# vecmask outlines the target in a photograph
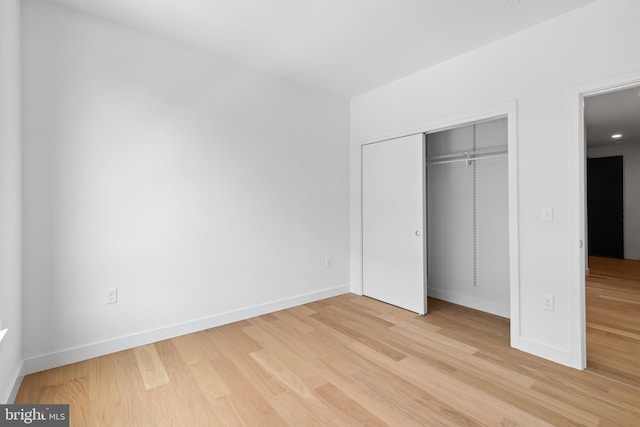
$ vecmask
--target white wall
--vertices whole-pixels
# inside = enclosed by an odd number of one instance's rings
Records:
[[[640,182],[640,143],[631,141],[624,143],[615,143],[610,145],[602,146],[588,147],[587,152],[588,157],[596,158],[600,157],[623,156],[623,167],[624,173],[623,180],[624,194],[624,255],[626,259],[640,259],[640,193],[637,188]]]
[[[4,403],[12,401],[22,364],[22,311],[21,288],[21,183],[20,120],[20,9],[18,0],[1,0],[0,5],[0,329],[9,329],[0,345],[0,402]]]
[[[348,207],[349,100],[256,72],[198,50],[38,0],[24,1],[23,59],[24,71],[25,212],[25,368],[28,372],[191,331],[348,291]],[[104,305],[103,289],[117,286],[119,301],[117,305]],[[332,268],[325,269],[325,257],[332,257]]]
[[[570,87],[640,69],[640,56],[636,55],[640,31],[636,21],[640,13],[640,3],[635,0],[600,0],[590,5],[537,26],[354,98],[351,104],[351,276],[352,290],[358,293],[361,280],[359,272],[360,254],[360,144],[419,130],[425,124],[447,120],[511,100],[517,100],[518,110],[517,120],[520,263],[520,311],[519,348],[571,366],[579,366],[580,342],[575,339],[576,319],[580,302],[572,296],[570,271],[570,232],[579,219],[569,216],[571,199],[576,198],[572,183],[578,179],[568,173],[576,162],[567,154],[575,149],[569,146],[570,126],[577,126],[570,117],[575,106],[569,102]],[[541,294],[555,295],[555,311],[541,310]],[[554,210],[554,222],[540,222],[540,209],[550,205]]]

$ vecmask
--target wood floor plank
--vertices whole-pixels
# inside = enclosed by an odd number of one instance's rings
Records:
[[[69,418],[74,420],[74,424],[81,425],[89,425],[89,406],[88,377],[78,377],[64,382],[58,389],[55,398],[56,401],[65,402],[69,404]]]
[[[308,388],[315,388],[326,383],[323,379],[317,376],[309,367],[309,363],[313,358],[318,356],[310,352],[306,345],[302,345],[301,339],[306,339],[306,336],[296,339],[287,339],[287,332],[282,330],[280,334],[272,333],[275,329],[264,329],[269,327],[256,320],[255,325],[243,329],[243,331],[260,343],[264,350],[268,351],[271,357],[275,358],[289,370],[299,377]],[[262,351],[252,353],[249,355],[262,354]],[[259,364],[261,362],[254,357]],[[278,324],[279,328],[284,325]]]
[[[103,399],[93,399],[88,402],[88,418],[91,426],[103,427],[122,426],[130,425],[127,420],[125,411],[123,409],[123,403],[120,399],[107,398]],[[79,423],[74,422],[73,425],[77,425]]]
[[[333,407],[348,420],[348,425],[363,426],[385,426],[386,424],[376,416],[362,406],[356,401],[344,393],[334,385],[329,383],[322,386],[317,389],[318,393]]]
[[[250,355],[259,365],[275,379],[288,388],[292,392],[306,400],[315,401],[316,398],[309,387],[293,372],[265,350],[262,350],[251,353]]]
[[[374,406],[366,405],[364,406],[390,425],[453,425],[475,426],[480,425],[477,421],[456,410],[455,405],[444,402],[434,395],[404,379],[387,369],[382,369],[378,366],[368,367],[352,375],[355,382],[367,390],[371,390],[374,394],[376,399],[385,403],[385,408],[381,410],[382,405],[378,403]],[[388,410],[392,407],[396,410]],[[397,408],[402,408],[401,412]],[[404,418],[399,418],[401,414]]]
[[[213,402],[219,398],[229,394],[229,389],[217,372],[214,367],[215,359],[209,359],[210,354],[206,351],[204,346],[196,345],[203,339],[201,334],[193,334],[191,335],[175,338],[173,341],[178,351],[190,370],[198,385],[208,399]]]
[[[291,314],[286,311],[280,311],[273,314],[285,324],[289,325],[301,333],[304,334],[310,333],[315,331],[315,329],[307,324],[301,321]]]
[[[402,378],[425,390],[434,394],[437,393],[443,401],[456,401],[457,408],[462,409],[465,414],[479,423],[490,425],[499,425],[504,423],[516,425],[551,425],[504,402],[491,396],[480,389],[466,387],[459,381],[437,369],[423,364],[411,356],[396,362],[384,357],[358,342],[351,344],[350,348],[377,364],[382,365],[395,372]],[[494,411],[486,411],[487,406],[493,407]]]
[[[461,380],[466,384],[474,386],[514,407],[536,416],[542,418],[556,426],[574,424],[567,421],[567,415],[570,414],[572,420],[576,422],[580,425],[589,426],[597,426],[600,421],[600,418],[572,405],[567,403],[562,400],[550,397],[534,389],[530,389],[527,394],[527,399],[522,399],[512,392],[517,389],[511,384],[507,382],[487,380],[487,376],[477,376],[473,372],[459,370],[452,375]]]
[[[251,339],[252,344],[247,347],[247,340],[236,339],[243,335],[249,339],[240,328],[226,333],[218,333],[222,331],[211,332],[212,336],[215,341],[216,345],[226,356],[216,359],[214,366],[225,382],[227,387],[231,388],[234,377],[231,373],[238,372],[242,372],[243,375],[241,379],[243,383],[249,379],[252,384],[251,390],[256,392],[265,398],[269,398],[285,392],[286,388],[272,377],[269,373],[265,371],[250,357],[250,353],[261,350],[263,348]],[[234,366],[228,366],[227,361]],[[220,368],[224,368],[223,372]]]
[[[334,426],[386,425],[393,426],[474,426],[497,425],[522,426],[569,425],[598,426],[640,426],[640,389],[587,372],[570,368],[509,348],[509,320],[429,298],[429,314],[423,317],[365,297],[348,294],[286,310],[31,375],[25,377],[15,403],[70,403],[76,426],[160,426],[164,425],[187,426]],[[633,363],[634,350],[628,346],[635,338],[636,331],[590,318],[589,330],[595,335],[591,345],[601,345],[600,355],[611,357],[624,350],[625,356],[610,365],[627,373],[621,362]],[[616,277],[612,280],[598,279],[597,292],[603,292],[610,283],[618,283],[626,292],[634,286],[622,283],[627,279]],[[597,316],[612,308],[613,299],[598,298]],[[611,336],[618,340],[605,348]]]
[[[241,370],[233,363],[225,357],[217,359],[216,368],[221,376],[227,383],[231,392],[228,396],[236,412],[245,425],[254,425],[275,426],[286,425],[284,419],[279,415],[277,411],[268,401],[258,388],[265,390],[256,383],[260,380],[251,376],[248,379]],[[270,393],[267,395],[273,398],[284,392],[284,389],[279,393]]]
[[[216,399],[211,404],[218,420],[221,420],[220,425],[227,427],[239,427],[245,425],[232,402],[228,394]]]
[[[122,413],[122,417],[125,421],[123,425],[132,427],[137,426],[150,426],[154,424],[156,415],[153,410],[153,406],[149,399],[139,368],[135,355],[135,349],[112,354],[114,356],[113,365],[115,369],[104,373],[113,375],[117,379],[118,387],[118,394],[120,398],[117,410]],[[97,411],[96,415],[101,414]],[[97,399],[101,399],[98,395]]]
[[[360,342],[374,350],[394,360],[400,360],[407,356],[406,355],[379,341],[372,337],[368,334],[359,332],[352,327],[347,326],[346,324],[335,319],[328,314],[326,315],[319,313],[312,315],[313,318],[318,320],[341,332],[343,335],[348,336]]]
[[[587,369],[595,373],[640,387],[640,261],[589,257],[590,272],[586,278],[587,357]]]
[[[90,400],[104,399],[107,400],[119,400],[120,398],[118,381],[117,377],[113,374],[116,369],[118,354],[114,353],[103,357],[94,359],[93,371],[88,375],[89,381],[89,396]]]
[[[168,383],[169,379],[166,371],[156,351],[155,345],[151,344],[150,345],[142,346],[135,349],[134,352],[146,389],[150,390],[154,388]]]
[[[441,345],[439,340],[434,343],[424,344],[412,337],[410,333],[406,336],[400,328],[400,334],[396,335],[388,341],[397,343],[401,351],[407,353],[411,352],[414,357],[422,358],[426,355],[430,356],[430,360],[437,361],[445,360],[451,371],[464,370],[469,371],[489,380],[497,378],[501,381],[509,383],[514,383],[524,387],[529,387],[535,383],[535,380],[527,376],[481,358],[474,357],[475,352],[470,354],[465,347],[449,342],[445,345]],[[458,350],[453,352],[451,348]]]
[[[606,333],[620,336],[628,338],[635,341],[640,341],[640,334],[629,330],[623,326],[618,325],[611,327],[591,322],[587,322],[587,328],[590,328],[594,330],[598,330]]]
[[[207,426],[211,421],[216,419],[216,415],[208,401],[205,391],[194,376],[178,350],[173,340],[165,340],[154,344],[157,350],[158,356],[166,370],[169,379],[169,383],[157,389],[150,390],[149,394],[160,393],[161,390],[169,390],[165,396],[169,399],[166,404],[171,411],[182,414],[181,423],[190,426]]]
[[[342,358],[334,358],[326,361],[319,359],[314,362],[314,369],[327,379],[327,383],[331,384],[339,388],[345,394],[351,396],[356,396],[359,404],[380,419],[389,425],[394,425],[411,426],[416,425],[416,414],[413,413],[409,414],[403,410],[399,410],[404,406],[396,406],[385,397],[381,397],[377,391],[357,381],[356,376],[362,372],[362,369],[354,369],[355,363],[363,364],[367,364],[367,361],[363,359],[346,361]],[[421,412],[425,412],[426,407],[421,407]],[[348,359],[352,359],[350,355]],[[413,398],[409,400],[413,402]]]
[[[332,413],[329,407],[323,407],[319,411],[319,405],[312,405],[307,401],[299,399],[296,395],[290,392],[286,392],[274,398],[271,402],[278,412],[289,425],[296,426],[338,426],[342,425],[341,419],[335,420],[336,414]]]
[[[545,398],[557,401],[557,403],[552,405],[555,408],[561,408],[560,412],[565,418],[567,413],[572,411],[571,420],[577,420],[581,418],[585,418],[596,424],[604,419],[615,422],[620,426],[640,424],[639,414],[627,413],[623,411],[613,410],[620,406],[605,397],[603,398],[590,398],[579,391],[573,392],[568,392],[545,384],[537,383],[531,388]],[[571,409],[566,409],[567,405]]]

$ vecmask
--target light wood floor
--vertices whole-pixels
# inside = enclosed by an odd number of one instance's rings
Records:
[[[640,261],[611,259],[605,258],[589,257],[589,273],[586,279],[587,361],[587,370],[640,387]]]
[[[70,403],[72,426],[144,426],[148,425],[195,426],[235,425],[402,426],[541,426],[545,425],[640,426],[640,390],[582,371],[566,368],[508,347],[508,320],[430,298],[428,315],[421,317],[374,300],[349,294],[209,330],[27,376],[20,389],[16,403]]]

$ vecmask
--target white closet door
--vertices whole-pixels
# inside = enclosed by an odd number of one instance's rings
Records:
[[[420,134],[362,146],[363,284],[364,295],[395,305],[420,314],[426,314],[425,241],[425,170],[424,137]]]

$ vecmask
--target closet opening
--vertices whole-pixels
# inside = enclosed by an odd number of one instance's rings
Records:
[[[508,136],[508,121],[506,117],[472,123],[441,131],[425,134],[426,244],[425,258],[426,270],[427,296],[508,318],[510,314],[510,274]]]
[[[509,319],[510,346],[520,349],[519,235],[517,153],[517,113],[514,101],[456,117],[432,122],[400,132],[390,138],[367,141],[361,145],[361,294],[422,315],[429,313],[429,302],[444,301],[433,306],[437,311],[451,303]]]

